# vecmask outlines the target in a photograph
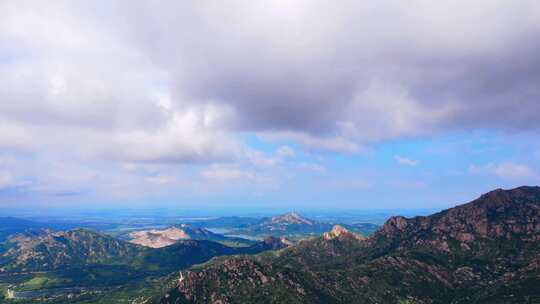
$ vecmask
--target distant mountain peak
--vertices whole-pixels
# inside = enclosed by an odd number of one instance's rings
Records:
[[[273,217],[272,216],[271,222],[274,223],[279,223],[296,224],[300,224],[313,225],[314,221],[308,219],[295,212],[291,212],[279,216]]]

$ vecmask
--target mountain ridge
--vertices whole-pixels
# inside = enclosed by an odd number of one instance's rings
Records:
[[[226,258],[187,273],[184,280],[161,300],[162,304],[175,303],[399,303],[525,303],[540,300],[540,245],[537,241],[540,237],[540,187],[520,187],[509,190],[493,190],[468,203],[427,216],[410,218],[392,217],[376,232],[365,240],[350,238],[316,238],[300,242],[296,245],[271,254],[264,254],[251,257],[236,257]]]
[[[23,271],[48,271],[94,265],[122,265],[133,268],[151,268],[155,265],[161,265],[172,271],[179,268],[206,261],[215,256],[233,254],[252,254],[272,249],[282,248],[288,246],[286,242],[276,238],[270,237],[261,242],[256,242],[251,246],[234,248],[209,240],[180,240],[168,246],[159,248],[151,248],[129,243],[89,229],[79,228],[67,231],[57,231],[45,230],[23,233],[12,236],[8,242],[12,244],[8,250],[0,254],[0,273]]]

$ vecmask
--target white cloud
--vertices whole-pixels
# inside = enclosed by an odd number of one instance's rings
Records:
[[[537,1],[526,1],[518,5],[504,1],[482,1],[473,8],[467,1],[437,2],[418,1],[413,5],[389,1],[383,3],[346,1],[343,5],[303,2],[285,6],[269,0],[255,5],[232,1],[232,10],[225,10],[217,3],[170,3],[159,5],[141,2],[93,3],[89,5],[60,1],[47,5],[19,1],[0,3],[0,53],[5,60],[0,63],[0,99],[7,101],[0,104],[0,118],[16,122],[29,136],[18,136],[17,144],[0,133],[0,145],[42,144],[52,136],[41,131],[43,125],[56,125],[56,130],[69,128],[75,145],[86,142],[88,133],[98,138],[90,145],[128,161],[212,161],[222,156],[224,142],[232,142],[236,132],[271,133],[294,142],[311,151],[358,153],[367,144],[399,137],[432,134],[437,131],[479,127],[510,128],[538,128],[535,108],[537,101],[535,72],[537,59],[535,44],[528,47],[520,43],[540,31]],[[497,66],[528,77],[498,78]],[[496,100],[485,87],[485,83],[500,84]],[[197,112],[195,120],[186,118],[185,112]],[[516,108],[507,100],[519,100],[521,106]],[[59,147],[61,154],[70,148]],[[261,52],[270,47],[274,52]]]
[[[498,165],[493,168],[493,172],[498,176],[505,179],[513,179],[511,180],[520,179],[525,179],[534,176],[535,174],[532,169],[525,165],[513,163],[503,163]]]
[[[37,148],[30,132],[20,125],[19,124],[4,122],[0,122],[0,149],[19,151],[20,152],[28,152],[33,150]]]
[[[481,0],[473,6],[466,0],[448,1],[345,1],[339,5],[301,0],[289,5],[274,1],[249,2],[188,2],[94,1],[85,4],[61,0],[46,4],[30,1],[0,1],[0,149],[9,153],[32,152],[33,165],[21,164],[26,174],[9,169],[19,175],[45,181],[50,159],[101,165],[86,172],[82,165],[57,171],[66,178],[51,176],[59,185],[73,177],[72,184],[114,188],[117,193],[144,191],[129,185],[171,182],[175,175],[168,172],[148,178],[149,172],[141,173],[140,166],[165,165],[215,164],[195,174],[213,180],[261,180],[260,173],[281,174],[296,165],[298,151],[285,145],[272,152],[255,151],[243,142],[244,135],[262,134],[261,138],[316,153],[358,153],[381,141],[472,129],[493,130],[538,130],[539,41],[540,23],[538,1]],[[524,165],[509,163],[488,168],[492,174],[507,178],[522,178],[535,173]],[[396,162],[415,166],[419,161],[396,155]],[[122,179],[122,187],[104,185]],[[314,163],[304,169],[324,170]],[[3,184],[13,183],[14,176],[6,177]],[[127,170],[113,171],[116,164]]]
[[[490,164],[483,166],[470,165],[469,170],[470,174],[489,174],[494,175],[502,179],[511,180],[523,180],[531,178],[537,177],[536,173],[533,169],[526,165],[510,162],[506,162],[498,164]]]
[[[254,165],[258,167],[269,167],[273,166],[278,163],[281,159],[277,157],[272,156],[268,156],[264,153],[260,151],[251,149],[247,149],[245,153],[245,155],[250,162]]]
[[[163,127],[156,130],[143,130],[120,132],[107,137],[102,134],[97,135],[95,139],[103,150],[99,152],[102,156],[114,158],[120,161],[137,162],[203,162],[225,160],[229,160],[235,157],[240,150],[238,144],[232,140],[224,133],[208,126],[209,123],[204,109],[187,109],[183,111],[175,111],[170,114],[170,118]],[[211,111],[216,111],[212,107]]]
[[[320,173],[326,173],[327,171],[326,167],[316,163],[309,163],[303,162],[305,163],[300,163],[296,166],[300,169],[303,170],[312,171]]]
[[[214,165],[207,168],[200,173],[201,176],[207,179],[215,180],[220,181],[245,180],[256,180],[256,174],[250,171],[243,170],[239,168],[235,167],[218,165]]]
[[[266,167],[266,168],[274,166],[283,162],[287,158],[295,156],[295,150],[288,146],[281,146],[272,155],[268,156],[264,152],[252,149],[245,149],[244,155],[252,164],[258,167]]]
[[[281,158],[292,157],[296,156],[295,155],[295,153],[294,149],[288,146],[280,146],[276,152],[276,155]]]
[[[0,189],[16,186],[17,185],[16,181],[14,177],[10,172],[4,171],[0,171]]]
[[[397,162],[402,165],[413,166],[415,166],[420,163],[419,162],[418,160],[414,160],[409,158],[397,155],[393,157],[396,161]]]
[[[269,132],[259,134],[259,137],[268,141],[292,141],[297,143],[305,150],[316,152],[325,152],[351,154],[358,153],[364,150],[360,144],[351,139],[340,136],[335,137],[333,136],[319,137],[305,133],[291,132]]]
[[[150,176],[145,178],[146,181],[153,184],[160,185],[171,184],[175,182],[176,182],[176,177],[167,175],[156,175],[154,176]]]
[[[150,61],[147,55],[98,21],[91,7],[85,12],[72,3],[60,2],[40,8],[40,14],[34,12],[32,3],[0,3],[0,79],[3,84],[0,92],[0,147],[14,149],[37,149],[43,152],[71,156],[75,153],[82,153],[86,156],[96,156],[123,162],[203,162],[232,157],[235,141],[229,134],[224,132],[219,120],[230,114],[226,105],[192,102],[187,102],[181,94],[175,93],[167,72]]]
[[[99,176],[99,174],[95,169],[87,168],[79,164],[71,164],[58,162],[51,165],[51,172],[47,174],[47,179],[53,179],[60,183],[87,183]]]

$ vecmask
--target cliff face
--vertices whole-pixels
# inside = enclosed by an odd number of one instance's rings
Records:
[[[162,303],[386,303],[526,303],[540,299],[540,187],[521,187],[511,190],[496,190],[488,193],[470,203],[446,210],[430,216],[413,218],[393,217],[377,232],[366,240],[353,237],[342,237],[350,234],[337,228],[320,238],[301,242],[295,246],[274,253],[252,257],[238,257],[225,259],[188,273],[179,286],[162,299]]]

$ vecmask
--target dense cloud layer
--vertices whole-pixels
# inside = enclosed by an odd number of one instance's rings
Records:
[[[149,56],[157,65],[170,72],[175,100],[225,105],[234,112],[225,126],[234,130],[295,132],[324,137],[342,136],[352,141],[374,141],[406,135],[417,135],[450,128],[493,128],[506,129],[539,128],[534,109],[538,106],[539,57],[536,53],[540,39],[539,4],[531,2],[517,4],[501,1],[484,1],[472,7],[465,1],[442,3],[428,1],[367,3],[350,2],[339,5],[308,1],[285,5],[270,1],[249,5],[240,1],[225,10],[207,3],[155,9],[150,3],[133,9],[138,13],[125,13],[121,25],[112,18],[106,18],[111,28],[121,28],[120,34]],[[122,5],[116,13],[125,12]]]
[[[140,1],[76,3],[59,1],[41,8],[36,2],[10,1],[2,3],[0,40],[1,118],[24,129],[45,125],[89,131],[109,137],[113,132],[116,140],[97,139],[100,145],[124,144],[162,146],[154,155],[125,155],[137,159],[193,160],[203,158],[206,152],[216,158],[214,133],[242,131],[268,133],[296,141],[309,148],[347,152],[356,151],[359,144],[406,136],[424,135],[456,128],[535,129],[540,128],[539,109],[540,57],[537,52],[540,39],[540,8],[537,2],[482,1],[472,6],[466,1],[437,2],[425,1],[342,2],[338,5],[326,2],[302,1],[291,3],[264,1],[255,3],[238,1],[223,6],[212,2],[159,3]],[[191,133],[176,139],[179,143],[165,144],[178,129]],[[163,111],[162,99],[175,108],[175,114]]]

